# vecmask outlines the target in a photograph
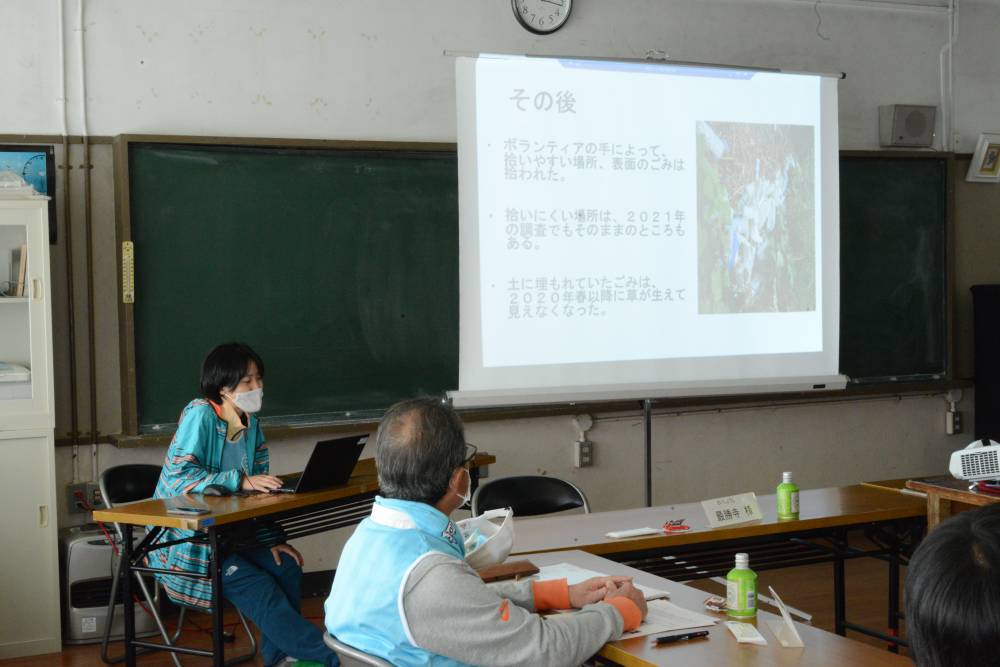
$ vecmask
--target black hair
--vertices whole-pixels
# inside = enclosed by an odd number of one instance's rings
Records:
[[[906,627],[913,659],[918,667],[950,667],[997,664],[1000,651],[1000,504],[958,514],[942,523],[925,538],[911,558],[905,586]]]
[[[376,436],[376,461],[381,495],[390,498],[422,502],[433,505],[447,493],[451,474],[464,463],[466,447],[463,423],[455,411],[438,398],[424,397],[399,402],[388,409],[380,423]]]
[[[260,356],[246,344],[237,342],[232,342],[219,345],[209,352],[202,364],[200,386],[202,396],[216,403],[222,403],[220,390],[224,388],[231,390],[235,388],[247,373],[252,361],[256,366],[259,374],[263,379],[264,373],[264,366]]]

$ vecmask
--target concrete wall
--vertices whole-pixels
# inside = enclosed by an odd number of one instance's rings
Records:
[[[455,137],[453,63],[444,50],[635,57],[657,49],[674,59],[848,73],[840,87],[840,131],[842,148],[877,149],[877,106],[891,102],[942,105],[940,55],[951,34],[950,16],[939,7],[918,4],[733,0],[577,0],[569,25],[552,37],[535,37],[517,26],[506,1],[302,0],[294,3],[259,0],[198,1],[106,0],[85,2],[86,51],[83,65],[77,55],[76,2],[66,3],[68,132],[83,131],[79,73],[87,78],[87,128],[91,134],[148,133],[318,138],[453,141]],[[944,399],[935,395],[782,406],[754,405],[658,415],[654,421],[655,502],[681,502],[746,490],[769,493],[783,470],[792,469],[804,488],[941,471],[949,452],[965,444],[969,436],[944,436]],[[597,415],[590,437],[596,444],[596,466],[580,470],[571,467],[571,444],[577,435],[568,416],[470,424],[469,440],[499,457],[492,476],[541,471],[579,482],[599,511],[642,503],[642,422],[637,413]],[[10,57],[0,69],[0,134],[61,132],[57,3],[0,0],[0,39]],[[121,430],[111,147],[99,144],[92,153],[95,278],[96,414],[101,435]],[[1000,131],[995,111],[1000,105],[1000,69],[994,66],[992,30],[1000,23],[1000,0],[964,0],[954,52],[954,129],[960,138],[956,150],[972,151],[979,131]],[[963,183],[959,190],[956,250],[960,374],[971,374],[969,284],[1000,280],[1000,237],[993,231],[998,187]],[[89,430],[85,262],[81,169],[70,172],[80,427]],[[60,219],[60,243],[53,247],[57,436],[70,431],[68,295],[66,289],[65,220]],[[301,468],[313,438],[271,440],[273,468],[279,472]],[[303,546],[311,569],[333,568],[342,534],[309,538]],[[164,447],[129,450],[98,446],[98,469],[124,462],[162,462]],[[72,449],[58,448],[56,477],[60,486],[75,476]],[[91,477],[90,448],[81,448],[80,478]],[[82,520],[61,510],[61,526]],[[82,166],[81,148],[74,146],[71,164]],[[971,425],[971,400],[962,401]]]

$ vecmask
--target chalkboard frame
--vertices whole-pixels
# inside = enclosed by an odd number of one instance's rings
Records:
[[[456,147],[454,143],[323,140],[196,136],[123,134],[115,137],[113,143],[115,198],[117,272],[118,288],[119,344],[121,376],[121,409],[123,434],[140,435],[139,394],[139,381],[137,374],[134,305],[121,298],[124,278],[122,249],[124,243],[133,241],[131,213],[131,191],[129,159],[132,144],[161,144],[173,146],[209,146],[213,147],[335,150],[374,153],[456,153]]]
[[[141,437],[138,407],[134,306],[120,298],[123,282],[122,244],[132,240],[129,164],[130,145],[134,143],[203,146],[401,152],[456,152],[456,145],[452,143],[324,140],[123,134],[113,139],[118,295],[119,345],[121,376],[121,406],[122,432],[126,438]],[[776,402],[809,398],[821,399],[840,395],[859,396],[882,395],[949,387],[954,384],[953,370],[955,357],[954,314],[953,294],[955,279],[953,246],[954,208],[954,154],[911,151],[850,151],[840,151],[840,157],[868,158],[939,159],[945,161],[947,177],[945,234],[946,252],[945,320],[946,344],[945,372],[942,377],[932,379],[922,376],[903,376],[890,380],[881,378],[862,387],[850,384],[845,391],[743,396],[688,397],[673,399],[654,399],[656,407],[725,404],[741,400]],[[582,406],[550,405],[540,406],[470,411],[466,417],[473,419],[517,418],[553,414],[567,414],[581,410]],[[356,430],[359,425],[369,425],[378,420],[369,417],[312,426],[306,430]],[[633,402],[607,401],[587,405],[590,410],[623,410],[631,407]],[[280,426],[270,429],[272,433],[284,431]]]
[[[956,170],[954,153],[937,151],[901,150],[842,150],[839,155],[840,159],[848,158],[871,159],[889,159],[906,161],[931,160],[940,161],[944,169],[945,187],[944,219],[942,232],[944,239],[944,272],[942,313],[944,334],[943,368],[939,374],[913,374],[873,377],[851,378],[847,388],[865,386],[873,387],[884,386],[891,388],[903,383],[916,383],[945,386],[953,383],[955,379],[955,362],[957,355],[955,329],[955,255],[954,251],[955,187]],[[841,212],[841,225],[843,225],[843,212]]]

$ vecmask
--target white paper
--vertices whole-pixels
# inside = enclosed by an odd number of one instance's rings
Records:
[[[609,532],[605,534],[606,537],[612,539],[621,539],[649,535],[656,535],[663,534],[663,530],[647,527],[630,529]]]
[[[710,527],[714,528],[745,523],[760,520],[762,516],[755,493],[751,492],[737,495],[706,500],[701,503]]]
[[[577,584],[593,577],[604,577],[609,575],[580,567],[567,563],[558,564],[539,567],[539,573],[533,577],[539,580],[559,579],[566,578],[569,585]],[[635,584],[635,588],[641,591],[647,601],[657,599],[670,597],[667,591]]]
[[[648,615],[636,630],[623,633],[622,638],[624,639],[662,633],[709,627],[717,623],[717,619],[712,617],[688,610],[663,599],[648,601]]]
[[[0,382],[24,382],[30,380],[30,370],[23,366],[10,363],[0,362]]]
[[[758,645],[766,645],[767,642],[763,635],[753,625],[749,623],[733,621],[728,621],[724,623],[737,640],[738,643],[746,643]]]
[[[768,588],[782,616],[782,620],[768,620],[767,625],[783,647],[789,648],[798,647],[803,647],[804,645],[791,618],[788,610],[783,602],[774,590],[772,586]]]

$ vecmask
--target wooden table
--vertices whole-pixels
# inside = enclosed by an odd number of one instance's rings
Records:
[[[931,530],[944,520],[956,513],[977,507],[989,505],[1000,502],[1000,496],[996,496],[969,489],[970,483],[966,481],[956,479],[947,475],[907,480],[906,488],[926,494],[927,528]]]
[[[129,667],[136,665],[136,648],[144,648],[211,657],[215,667],[224,666],[222,573],[221,564],[229,553],[262,544],[258,531],[253,530],[255,523],[265,525],[277,541],[284,541],[356,524],[369,515],[374,497],[378,490],[377,473],[373,459],[361,459],[347,484],[319,491],[300,493],[237,495],[223,497],[189,496],[193,501],[210,507],[211,513],[192,517],[167,513],[168,499],[152,499],[123,504],[93,513],[94,521],[121,523],[124,532],[122,562],[120,570],[124,616],[124,637],[126,662]],[[196,541],[208,544],[213,552],[208,575],[190,574],[193,578],[210,579],[213,587],[212,622],[213,650],[209,651],[136,640],[134,622],[133,573],[155,573],[184,574],[173,570],[167,571],[143,566],[147,553],[171,545],[157,541],[165,527],[195,531],[194,536],[181,542]],[[488,454],[477,454],[470,466],[473,485],[478,482],[478,468],[495,462],[497,458]],[[148,532],[138,545],[133,545],[133,526],[148,526]]]
[[[868,481],[862,482],[862,485],[887,490],[913,495],[924,498],[925,494],[921,492],[911,490],[906,488],[906,483],[912,477],[904,477],[882,480]]]
[[[835,631],[842,636],[849,629],[895,643],[900,615],[899,569],[922,536],[926,512],[924,499],[896,491],[859,485],[845,487],[803,490],[800,494],[800,519],[788,521],[777,520],[775,495],[759,496],[763,520],[720,529],[710,529],[700,503],[693,503],[597,513],[521,519],[515,519],[515,540],[512,554],[530,554],[570,549],[577,549],[612,559],[667,578],[690,579],[723,576],[731,567],[735,550],[750,552],[751,568],[763,570],[825,562],[833,563]],[[846,617],[845,560],[860,557],[874,557],[886,561],[889,567],[888,634],[849,622]],[[611,531],[643,527],[660,527],[669,519],[685,519],[691,531],[615,540],[604,536]],[[848,545],[847,530],[863,529],[882,546],[868,551]]]
[[[709,630],[709,639],[687,641],[654,648],[648,636],[607,643],[599,653],[601,657],[626,667],[654,667],[660,665],[697,665],[701,667],[745,667],[794,665],[798,667],[913,667],[909,659],[797,622],[796,626],[805,648],[782,648],[764,621],[781,618],[765,611],[759,611],[755,624],[768,641],[767,646],[739,645],[723,623],[727,619],[724,614],[713,614],[704,609],[703,602],[707,595],[702,591],[578,550],[530,555],[529,559],[538,566],[551,565],[564,562],[605,574],[633,576],[637,583],[668,591],[672,602],[684,608],[718,617],[721,621]]]

